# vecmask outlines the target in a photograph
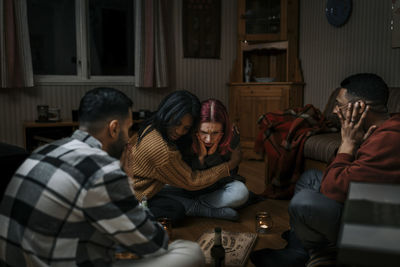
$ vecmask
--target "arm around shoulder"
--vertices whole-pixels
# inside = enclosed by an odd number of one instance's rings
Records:
[[[161,166],[157,167],[157,172],[160,177],[164,183],[189,190],[198,190],[204,188],[213,184],[221,178],[224,177],[229,176],[229,166],[227,163],[223,163],[214,167],[204,170],[198,171],[194,170],[183,161],[179,152],[180,151],[171,151],[168,162]]]

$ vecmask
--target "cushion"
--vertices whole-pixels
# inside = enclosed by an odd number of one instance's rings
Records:
[[[13,175],[17,169],[30,154],[24,149],[20,147],[4,143],[0,143],[0,168],[2,172],[0,183],[0,200],[7,186]]]
[[[339,87],[333,91],[329,97],[328,101],[324,109],[323,114],[325,118],[331,122],[330,127],[334,127],[338,129],[340,128],[340,122],[336,114],[333,113],[333,109],[335,108],[336,98],[341,88]]]
[[[399,266],[400,258],[400,248],[399,244],[400,236],[400,185],[396,184],[386,184],[355,182],[351,182],[347,199],[345,203],[342,219],[341,229],[338,240],[339,251],[338,258],[338,264],[348,266]]]
[[[326,162],[329,162],[335,154],[336,150],[339,146],[341,142],[340,132],[336,132],[338,133],[333,133],[319,134],[309,137],[306,141],[304,145],[304,151],[303,151],[305,158]]]

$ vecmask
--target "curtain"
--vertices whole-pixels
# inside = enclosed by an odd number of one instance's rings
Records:
[[[165,24],[166,0],[136,0],[135,3],[135,87],[151,87],[153,88],[168,87],[168,80],[166,48],[166,33]]]
[[[8,88],[33,87],[33,75],[28,26],[26,0],[0,0],[0,88]]]

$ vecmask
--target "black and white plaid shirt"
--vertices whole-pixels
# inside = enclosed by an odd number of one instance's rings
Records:
[[[3,198],[0,209],[0,265],[23,266],[110,266],[116,244],[140,256],[147,257],[165,252],[168,245],[168,237],[162,228],[147,211],[140,206],[132,190],[127,176],[120,167],[120,162],[101,150],[101,142],[82,131],[78,130],[71,137],[44,146],[35,151],[19,168],[12,179]]]

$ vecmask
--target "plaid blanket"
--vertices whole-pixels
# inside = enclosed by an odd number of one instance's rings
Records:
[[[295,183],[303,171],[303,149],[306,139],[310,136],[317,133],[331,131],[337,131],[337,128],[329,128],[330,124],[324,117],[320,111],[312,105],[310,104],[300,108],[288,109],[284,111],[270,112],[261,116],[258,121],[259,129],[254,148],[257,153],[265,153],[267,158],[267,177],[265,178],[266,188],[262,194],[264,197],[280,199],[288,199],[293,195]]]

